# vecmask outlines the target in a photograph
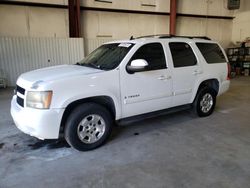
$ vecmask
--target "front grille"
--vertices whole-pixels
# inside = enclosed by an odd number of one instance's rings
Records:
[[[17,102],[20,106],[24,107],[24,99],[18,96],[17,97]]]
[[[25,89],[17,85],[16,87],[16,91],[22,94],[23,96],[25,93]]]
[[[18,104],[22,107],[24,107],[24,101],[25,89],[17,85],[16,88],[17,96],[17,100],[16,100]],[[21,93],[21,97],[20,95]]]

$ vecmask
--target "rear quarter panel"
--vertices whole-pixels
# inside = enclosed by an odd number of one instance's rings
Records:
[[[193,95],[191,99],[190,103],[192,103],[197,93],[198,89],[200,85],[203,81],[211,79],[215,79],[218,80],[219,84],[219,91],[218,95],[220,95],[228,90],[230,82],[230,81],[227,80],[228,73],[228,69],[227,64],[228,60],[224,50],[219,44],[211,41],[207,43],[214,43],[218,45],[221,49],[225,57],[226,61],[222,63],[210,63],[212,64],[207,63],[205,59],[201,53],[197,46],[196,46],[198,58],[199,58],[202,65],[201,65],[203,70],[203,74],[200,75],[196,82]],[[227,88],[228,89],[221,89],[221,88],[225,83]]]

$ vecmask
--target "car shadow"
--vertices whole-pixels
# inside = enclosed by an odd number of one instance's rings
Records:
[[[114,140],[125,139],[128,137],[133,136],[137,136],[141,134],[144,134],[155,131],[164,131],[169,131],[165,128],[169,126],[171,127],[174,126],[183,126],[182,122],[186,122],[194,120],[194,119],[198,117],[189,109],[190,110],[185,110],[173,113],[158,116],[149,118],[142,120],[136,120],[132,122],[124,124],[125,125],[117,123],[116,123],[113,129],[112,133],[110,137],[109,142],[113,142]]]

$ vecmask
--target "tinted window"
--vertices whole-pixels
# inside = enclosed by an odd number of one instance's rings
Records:
[[[105,44],[101,46],[95,50],[85,58],[77,64],[94,68],[96,68],[106,70],[110,70],[116,68],[120,63],[129,51],[133,46],[135,44],[127,43],[113,43],[109,44]]]
[[[201,52],[207,63],[225,63],[226,61],[225,57],[219,46],[217,44],[209,43],[196,43],[197,46]]]
[[[195,65],[197,62],[197,61],[192,49],[191,48],[187,43],[177,42],[170,42],[169,45],[172,56],[174,67],[178,67],[191,66]]]
[[[151,43],[143,46],[138,49],[133,56],[130,62],[133,60],[138,59],[143,59],[147,61],[149,65],[147,70],[153,70],[162,69],[166,68],[166,64],[165,57],[162,45],[159,43]]]

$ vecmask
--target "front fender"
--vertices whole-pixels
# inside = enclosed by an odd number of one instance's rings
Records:
[[[79,75],[65,78],[60,80],[54,81],[47,87],[53,91],[53,95],[51,104],[51,108],[66,108],[70,104],[75,101],[92,97],[104,96],[108,96],[112,99],[115,106],[116,115],[116,119],[121,117],[120,94],[119,74],[119,70],[104,71],[99,73],[86,75]]]
[[[98,93],[92,94],[94,93],[89,93],[79,94],[67,99],[68,100],[66,100],[61,104],[62,108],[65,108],[72,103],[76,101],[89,98],[98,97],[107,97],[111,98],[114,104],[116,113],[115,112],[116,116],[115,118],[118,119],[122,118],[121,117],[121,107],[118,99],[117,98],[117,97],[110,93],[106,92],[101,92],[103,93]]]

